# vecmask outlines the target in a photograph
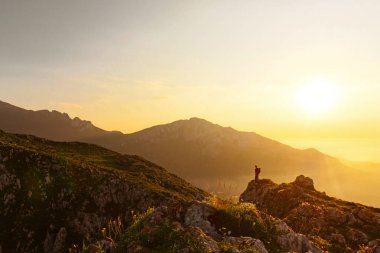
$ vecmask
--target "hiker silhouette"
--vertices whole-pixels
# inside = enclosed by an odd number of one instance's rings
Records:
[[[261,168],[256,165],[255,166],[255,181],[258,181],[259,179],[259,175],[261,171]]]

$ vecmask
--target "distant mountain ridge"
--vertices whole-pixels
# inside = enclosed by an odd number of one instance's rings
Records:
[[[76,117],[71,119],[68,114],[55,111],[41,110],[37,111],[27,110],[0,101],[0,128],[4,131],[13,133],[30,134],[58,141],[69,141],[78,140],[82,138],[87,138],[93,136],[98,136],[106,133],[106,131],[96,127],[89,121],[82,120]]]
[[[200,118],[192,118],[188,120],[179,120],[168,124],[158,125],[130,134],[106,131],[96,127],[88,121],[84,121],[77,118],[71,119],[68,115],[54,111],[29,111],[4,103],[0,103],[0,128],[6,132],[31,134],[41,137],[59,141],[81,141],[100,145],[120,153],[135,154],[143,157],[164,167],[199,187],[226,196],[236,195],[242,192],[245,186],[253,177],[253,167],[256,163],[263,168],[261,176],[271,178],[276,182],[289,182],[299,174],[305,174],[317,180],[317,187],[335,196],[372,205],[380,206],[380,200],[372,189],[376,189],[376,171],[363,174],[342,163],[337,159],[313,149],[300,150],[262,136],[253,132],[241,132],[229,127],[223,127]]]

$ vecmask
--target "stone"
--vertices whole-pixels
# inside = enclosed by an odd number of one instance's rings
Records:
[[[187,235],[193,240],[197,242],[204,248],[205,252],[210,252],[208,253],[214,252],[218,252],[219,247],[217,242],[211,237],[204,232],[203,230],[198,227],[189,226],[186,230]]]
[[[332,234],[331,237],[331,241],[334,243],[336,243],[340,245],[346,245],[346,241],[345,237],[341,234],[337,233],[338,234]]]
[[[216,228],[212,225],[208,218],[216,212],[216,209],[210,205],[206,203],[197,201],[194,201],[191,206],[187,209],[185,216],[185,225],[188,226],[198,227],[202,230],[208,235],[209,235],[215,239],[220,239],[221,237],[217,232]]]
[[[334,224],[339,225],[341,225],[347,221],[347,215],[342,211],[335,207],[328,207],[326,208],[325,209],[325,215],[326,219]]]
[[[281,221],[279,221],[275,226],[276,233],[278,234],[277,237],[277,242],[281,249],[284,250],[291,252],[298,252],[302,253],[305,252],[318,253],[322,253],[323,251],[319,249],[312,245],[304,235],[295,233],[285,222]]]
[[[354,213],[356,213],[357,217],[361,219],[361,220],[365,222],[370,223],[380,224],[380,216],[376,215],[375,213],[371,211],[367,208],[359,208],[355,210],[354,209]]]
[[[57,234],[54,243],[52,253],[61,253],[65,252],[66,248],[66,242],[67,232],[65,227],[62,227]]]
[[[50,253],[52,251],[54,244],[54,238],[51,234],[51,233],[48,232],[45,238],[44,243],[44,253]]]
[[[350,228],[347,233],[346,236],[346,238],[349,242],[357,244],[366,244],[368,241],[368,236],[364,233],[363,232],[356,229]]]
[[[304,188],[308,189],[315,190],[313,181],[311,178],[307,177],[303,176],[305,175],[302,175],[298,176],[294,182],[297,185]]]
[[[240,252],[244,252],[244,250],[248,251],[249,250],[259,253],[268,253],[262,241],[260,240],[249,237],[226,237],[223,241],[231,244],[239,249],[244,249]]]

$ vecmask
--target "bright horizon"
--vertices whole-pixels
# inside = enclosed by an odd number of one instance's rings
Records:
[[[155,125],[193,117],[199,117],[223,126],[230,126],[241,131],[253,131],[266,137],[300,148],[312,147],[342,159],[380,162],[380,108],[379,104],[380,84],[380,36],[378,29],[380,22],[380,1],[361,2],[345,0],[307,2],[299,0],[282,2],[274,1],[106,1],[65,1],[58,4],[45,0],[34,3],[23,1],[3,1],[0,5],[0,31],[3,36],[0,40],[0,100],[28,109],[53,109],[91,121],[100,128],[130,133]]]

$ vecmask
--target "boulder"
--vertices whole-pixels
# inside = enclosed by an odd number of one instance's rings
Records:
[[[189,226],[186,230],[187,235],[193,240],[197,242],[203,247],[204,251],[205,252],[209,253],[214,252],[218,252],[219,247],[217,242],[198,227]]]
[[[314,185],[314,183],[312,179],[308,177],[303,176],[305,175],[302,175],[298,176],[294,182],[294,184],[295,184],[301,187],[312,190],[315,190]]]
[[[364,233],[363,232],[356,229],[351,228],[347,231],[346,235],[346,239],[351,243],[358,244],[366,244],[368,241],[368,236]]]
[[[334,243],[341,245],[346,245],[346,241],[345,237],[341,234],[337,233],[338,234],[332,234],[331,237],[331,241]]]
[[[237,252],[251,252],[264,253],[268,253],[262,241],[249,237],[231,237],[229,236],[225,238],[224,242],[226,242],[232,245],[236,248]]]
[[[375,213],[371,211],[367,208],[362,207],[354,210],[354,212],[358,218],[359,218],[363,221],[369,223],[380,224],[380,216],[376,215]]]
[[[295,233],[285,222],[281,221],[280,221],[276,224],[275,229],[277,234],[277,242],[281,249],[286,251],[289,252],[295,252],[304,253],[308,252],[317,253],[322,253],[323,251],[312,245],[309,241],[305,235]]]
[[[57,234],[54,243],[52,253],[61,253],[65,252],[66,248],[66,242],[67,232],[65,227],[62,227]]]
[[[218,234],[216,229],[211,223],[208,219],[211,215],[215,214],[216,210],[214,207],[206,203],[197,201],[194,201],[190,207],[187,210],[185,214],[185,224],[186,226],[190,226],[197,227],[204,231],[207,235],[209,235],[215,239],[219,240],[221,236]]]

